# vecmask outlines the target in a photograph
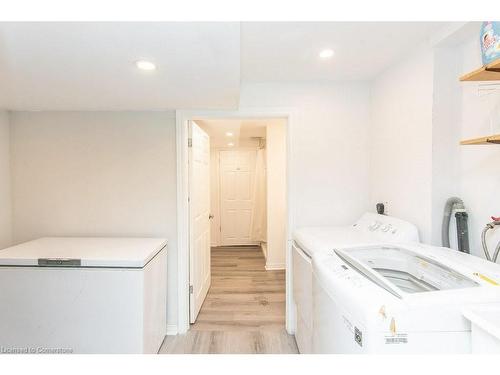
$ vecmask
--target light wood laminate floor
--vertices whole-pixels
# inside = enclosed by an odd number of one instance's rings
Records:
[[[216,353],[225,354],[234,353],[249,354],[253,353],[288,354],[298,353],[294,337],[286,333],[285,326],[285,271],[265,271],[265,260],[260,247],[220,247],[211,249],[211,270],[212,274],[211,287],[196,322],[187,334],[167,337],[159,353],[181,354],[186,353]]]

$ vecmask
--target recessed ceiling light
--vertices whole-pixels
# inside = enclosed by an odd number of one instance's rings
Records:
[[[321,51],[319,55],[320,58],[325,59],[331,58],[334,54],[334,51],[331,49],[325,49]]]
[[[235,146],[233,145],[235,144],[231,142],[227,144],[229,147]]]
[[[137,60],[135,64],[138,69],[147,71],[151,71],[156,69],[156,65],[153,63],[149,61],[145,60]]]
[[[231,132],[226,132],[225,135],[229,137],[232,137],[233,135],[233,133]]]

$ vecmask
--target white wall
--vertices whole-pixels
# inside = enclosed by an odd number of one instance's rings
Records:
[[[355,221],[368,208],[368,161],[369,155],[368,130],[370,125],[369,106],[369,85],[362,83],[243,83],[240,96],[240,107],[284,107],[296,109],[296,118],[289,128],[289,139],[290,158],[288,167],[290,175],[290,194],[294,203],[292,215],[294,226],[350,224]]]
[[[169,241],[168,259],[169,263],[168,287],[169,295],[168,305],[169,323],[176,323],[177,305],[176,184],[175,117],[171,112],[13,112],[11,116],[11,138],[13,197],[13,221],[14,241],[17,243],[43,236],[151,236],[166,237]]]
[[[9,114],[4,111],[0,111],[0,249],[10,246],[12,239],[12,222],[11,199],[11,184],[10,161],[10,137]]]
[[[410,221],[418,226],[421,238],[425,242],[429,242],[431,237],[432,157],[432,106],[433,84],[433,55],[431,51],[417,52],[407,59],[390,68],[373,82],[371,107],[372,121],[370,129],[370,207],[379,202],[386,202],[386,209],[388,214]]]
[[[266,128],[266,138],[267,192],[267,235],[266,258],[266,269],[285,269],[286,263],[287,233],[286,234],[287,213],[287,197],[285,193],[287,190],[287,177],[286,120],[277,120],[271,122]]]
[[[460,87],[456,48],[450,47],[434,48],[433,97],[432,149],[432,221],[430,242],[434,245],[442,245],[442,220],[445,203],[448,198],[459,195],[459,167],[460,135],[458,130],[461,113],[456,109],[460,107]],[[454,248],[456,244],[456,231],[450,230],[450,242]],[[449,227],[457,228],[453,217]]]

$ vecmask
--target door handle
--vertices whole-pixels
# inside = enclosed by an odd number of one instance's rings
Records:
[[[209,220],[213,219],[214,217],[214,215],[213,214],[209,214]]]

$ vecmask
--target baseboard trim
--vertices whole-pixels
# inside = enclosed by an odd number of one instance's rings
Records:
[[[177,335],[178,333],[178,328],[177,324],[167,324],[167,330],[166,335],[169,336]]]
[[[265,269],[269,271],[272,270],[284,270],[286,269],[286,265],[283,263],[276,263],[274,264],[266,264]]]
[[[257,243],[251,243],[236,245],[223,245],[213,246],[211,247],[224,248],[243,248],[256,247],[260,246],[261,243],[259,242],[255,242]]]
[[[266,260],[267,262],[267,244],[266,242],[262,242],[260,245],[261,249],[263,253],[264,257]]]

